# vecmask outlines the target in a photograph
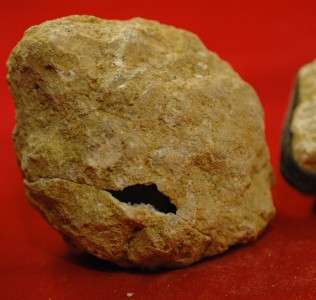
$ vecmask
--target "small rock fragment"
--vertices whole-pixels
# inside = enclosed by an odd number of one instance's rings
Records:
[[[303,192],[312,193],[316,193],[316,61],[304,66],[299,70],[293,98],[288,116],[288,120],[284,129],[282,148],[282,161],[281,166],[283,175],[291,184]]]
[[[293,135],[292,145],[294,158],[302,169],[314,173],[316,177],[316,61],[303,67],[300,71],[298,77],[299,92],[297,105],[293,114],[293,118],[291,126],[291,130]]]

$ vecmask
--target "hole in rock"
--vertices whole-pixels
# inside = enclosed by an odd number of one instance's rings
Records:
[[[114,197],[122,202],[127,203],[132,205],[135,204],[149,204],[153,206],[157,210],[164,213],[174,213],[175,215],[177,209],[175,205],[171,203],[170,199],[165,195],[158,190],[155,184],[146,185],[142,184],[138,184],[130,186],[118,191],[112,190],[106,190],[111,193]]]

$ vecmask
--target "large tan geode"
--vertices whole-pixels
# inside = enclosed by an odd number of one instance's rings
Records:
[[[184,266],[209,256],[225,251],[229,246],[254,240],[275,214],[270,192],[271,170],[264,134],[263,112],[257,96],[253,89],[238,76],[229,65],[207,49],[193,33],[138,18],[126,21],[110,21],[88,16],[71,16],[47,22],[29,29],[12,53],[8,63],[8,78],[16,104],[16,118],[15,143],[30,200],[44,215],[49,223],[78,247],[99,257],[123,266],[139,266],[151,268]],[[113,191],[135,185],[157,187],[177,208],[177,212],[161,212],[149,204],[149,199],[132,199],[145,204],[133,204],[116,199]]]

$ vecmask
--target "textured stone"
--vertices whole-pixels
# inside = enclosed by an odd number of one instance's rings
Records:
[[[47,22],[29,29],[12,53],[8,63],[8,78],[16,106],[16,127],[14,135],[17,153],[24,176],[25,184],[31,203],[40,210],[51,225],[64,235],[72,244],[103,259],[125,266],[139,266],[148,268],[185,266],[208,256],[223,252],[232,245],[255,240],[275,214],[271,196],[271,169],[264,134],[263,112],[255,91],[237,75],[230,66],[215,54],[206,49],[196,35],[183,30],[138,18],[126,21],[109,21],[87,16],[72,16]]]
[[[316,61],[313,62],[302,67],[298,74],[298,97],[291,124],[292,140],[292,152],[294,158],[302,170],[316,174]]]

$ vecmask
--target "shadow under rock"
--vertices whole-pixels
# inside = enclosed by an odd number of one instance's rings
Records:
[[[65,256],[65,259],[73,264],[92,270],[102,272],[106,272],[119,273],[121,272],[135,274],[157,274],[175,271],[176,269],[158,268],[160,269],[144,269],[137,267],[131,267],[127,268],[121,267],[113,263],[101,259],[88,253],[73,253],[73,251],[69,251]]]
[[[65,259],[71,263],[85,268],[97,271],[108,272],[119,272],[123,270],[124,269],[112,263],[98,258],[88,253],[75,253],[71,250],[65,255]]]

